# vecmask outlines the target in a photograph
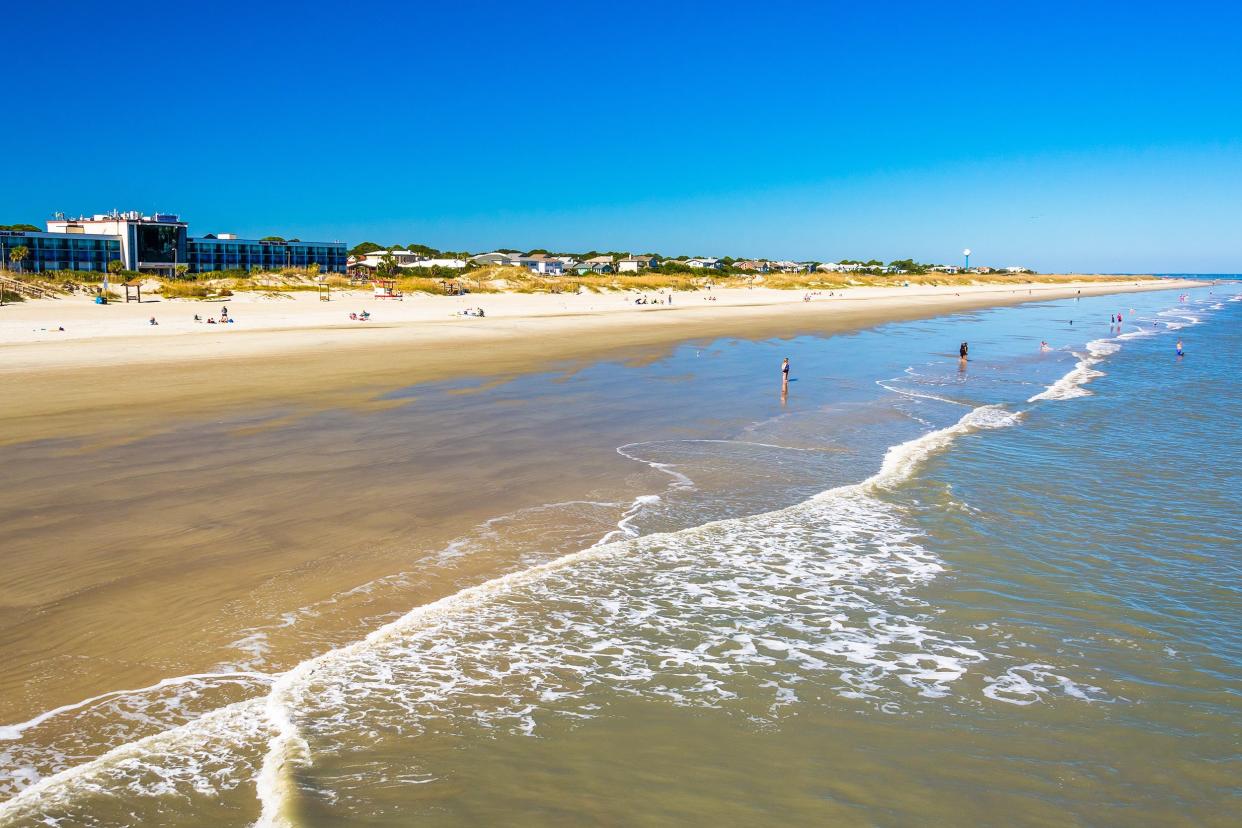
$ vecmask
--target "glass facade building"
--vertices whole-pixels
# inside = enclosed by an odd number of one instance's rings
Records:
[[[110,261],[121,258],[120,239],[109,235],[43,232],[31,231],[0,231],[0,267],[28,273],[44,273],[61,270],[95,271],[104,272]],[[27,255],[20,263],[14,263],[10,257],[10,251],[19,246],[27,249]]]
[[[145,215],[138,211],[115,212],[70,218],[60,214],[47,222],[47,232],[19,234],[42,239],[30,245],[29,272],[63,269],[105,269],[109,260],[119,258],[127,271],[149,272],[172,277],[181,266],[191,274],[237,270],[278,270],[282,268],[306,268],[316,264],[324,273],[346,273],[347,254],[344,242],[312,242],[238,239],[232,234],[189,236],[187,223],[174,214],[164,213]]]
[[[286,242],[244,240],[229,238],[189,238],[186,261],[192,273],[231,270],[278,270],[284,267],[304,268],[317,264],[322,272],[345,273],[347,252],[343,243]]]

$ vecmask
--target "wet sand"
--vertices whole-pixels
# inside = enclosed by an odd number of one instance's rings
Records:
[[[588,546],[615,526],[635,497],[666,488],[669,476],[618,455],[613,448],[626,440],[736,433],[725,399],[689,401],[677,396],[678,375],[661,378],[668,388],[626,401],[623,371],[575,385],[584,368],[602,359],[646,364],[684,344],[728,337],[751,339],[843,332],[883,322],[1052,297],[1038,290],[926,298],[901,309],[873,300],[678,311],[470,320],[337,330],[230,331],[225,347],[179,359],[206,340],[186,333],[161,336],[158,352],[149,341],[115,337],[9,347],[62,352],[60,366],[4,375],[6,390],[43,385],[75,403],[63,412],[6,393],[5,410],[33,406],[0,446],[0,519],[6,527],[0,590],[0,657],[9,668],[0,680],[0,724],[17,723],[37,713],[101,693],[205,671],[254,672],[258,683],[317,652],[356,639],[405,611],[490,578],[531,566],[530,549],[549,557]],[[106,733],[73,732],[73,716],[54,718],[31,732],[31,739],[89,745],[75,761],[106,745]],[[72,362],[115,349],[136,353],[134,360],[98,371]],[[488,520],[505,515],[526,544],[496,541],[487,534]],[[531,510],[548,503],[573,504],[547,521]],[[846,410],[833,428],[874,415]],[[463,538],[475,545],[469,555],[453,557]],[[315,336],[331,343],[330,350],[307,349]],[[232,699],[218,684],[219,704]],[[849,390],[831,382],[834,398]]]
[[[70,312],[89,319],[96,308],[81,300],[43,300],[0,312],[0,380],[6,387],[0,444],[76,435],[104,441],[140,439],[186,417],[214,418],[240,405],[283,404],[302,411],[383,406],[382,394],[396,387],[454,377],[515,375],[556,365],[590,362],[623,353],[627,359],[654,359],[677,342],[728,335],[761,338],[830,333],[963,310],[1070,296],[1174,288],[1195,283],[1166,280],[1125,282],[854,289],[804,303],[799,292],[756,289],[712,292],[720,301],[706,302],[707,292],[676,295],[673,306],[634,306],[624,295],[416,297],[402,303],[365,302],[375,315],[369,323],[339,323],[353,305],[345,302],[325,310],[311,293],[277,305],[264,322],[266,302],[247,307],[238,297],[227,300],[242,322],[223,331],[187,322],[196,312],[218,314],[219,302],[204,308],[193,302],[110,307],[104,312],[126,314],[129,324],[101,326],[79,336],[68,323],[65,339],[48,330]],[[491,309],[485,318],[447,318],[456,308],[482,305]],[[144,326],[144,319],[157,312],[167,320],[157,327]],[[174,308],[180,324],[167,323]],[[300,303],[297,313],[286,303]]]
[[[472,407],[479,392],[531,371],[572,372],[597,360],[652,361],[687,341],[733,336],[757,339],[848,331],[884,322],[1077,294],[1073,286],[890,291],[811,302],[785,296],[745,305],[737,295],[704,308],[702,295],[677,296],[683,303],[614,312],[549,313],[546,297],[486,297],[508,302],[508,316],[358,326],[158,333],[155,337],[106,336],[5,345],[2,453],[6,473],[0,503],[7,538],[0,560],[8,575],[0,589],[0,658],[9,667],[0,683],[0,721],[9,722],[102,692],[202,670],[268,668],[295,663],[316,647],[315,619],[301,619],[296,640],[282,641],[281,613],[333,599],[335,593],[415,566],[417,580],[324,620],[324,640],[338,640],[342,623],[361,633],[378,620],[514,566],[512,552],[494,550],[446,568],[419,568],[418,562],[488,519],[540,504],[582,499],[611,505],[580,519],[585,533],[565,543],[589,542],[612,528],[631,498],[667,482],[614,454],[636,412],[603,410],[582,398],[568,418],[561,406],[518,397],[478,412]],[[1176,287],[1161,283],[1087,285],[1083,293]],[[239,639],[262,627],[253,663]],[[450,377],[461,382],[426,394],[419,387]],[[230,300],[235,315],[244,315],[246,305]]]

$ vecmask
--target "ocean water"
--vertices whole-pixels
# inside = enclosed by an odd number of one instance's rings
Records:
[[[275,611],[269,625],[239,630],[233,660],[138,688],[111,689],[0,727],[0,824],[9,825],[550,825],[787,824],[1234,825],[1242,802],[1242,641],[1239,637],[1242,495],[1238,492],[1242,285],[1225,282],[1209,288],[1054,301],[889,325],[844,336],[692,343],[642,365],[610,362],[484,388],[463,402],[452,384],[393,393],[495,412],[522,405],[553,412],[545,463],[574,467],[578,455],[561,449],[595,441],[634,474],[605,497],[593,492],[493,515],[407,568],[356,584],[321,603]],[[401,604],[405,594],[434,571],[460,572],[454,588],[432,602]],[[272,653],[279,636],[296,636],[315,618],[310,657],[284,664]],[[782,390],[777,366],[788,355],[794,380]],[[482,558],[504,562],[482,575],[466,564]],[[395,412],[378,427],[399,431],[410,422]],[[961,340],[970,341],[970,361],[956,359]]]

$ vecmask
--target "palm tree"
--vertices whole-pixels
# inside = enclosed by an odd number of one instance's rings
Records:
[[[18,245],[9,250],[9,258],[10,262],[18,266],[19,273],[21,269],[21,262],[27,258],[29,254],[29,249],[24,245]]]

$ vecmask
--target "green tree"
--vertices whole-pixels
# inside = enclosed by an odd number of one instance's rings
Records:
[[[9,259],[12,264],[16,265],[20,273],[22,267],[21,263],[29,256],[29,249],[24,245],[18,245],[10,249],[9,254]]]
[[[187,276],[189,268],[187,264],[182,263],[175,266],[176,278],[183,279]]]
[[[386,249],[380,245],[370,241],[364,241],[353,248],[349,251],[349,255],[357,257],[361,257],[373,252]]]
[[[278,236],[267,236],[260,239],[263,241],[279,242],[283,242],[287,241],[282,237]]]
[[[396,258],[391,252],[386,252],[381,258],[377,269],[380,276],[391,277],[397,273],[399,269]]]
[[[34,225],[23,223],[17,223],[19,224],[5,225],[0,225],[0,230],[12,231],[35,232],[41,232],[41,228]]]
[[[108,272],[118,277],[125,269],[124,263],[119,259],[114,259],[108,262],[107,268]]]

